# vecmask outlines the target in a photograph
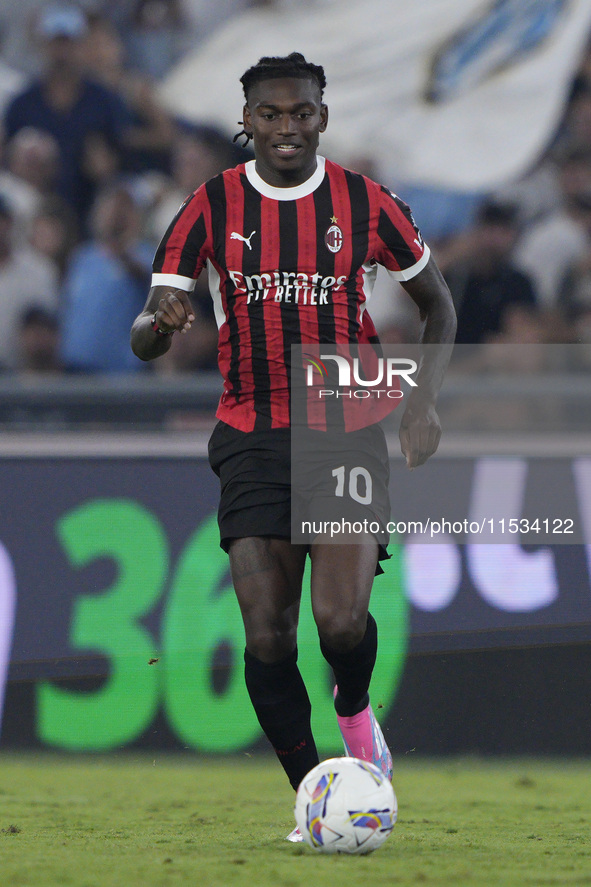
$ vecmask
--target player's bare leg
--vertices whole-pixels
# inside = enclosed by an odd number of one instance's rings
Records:
[[[262,537],[247,537],[232,541],[229,551],[232,578],[244,624],[247,650],[263,662],[271,663],[283,658],[294,650],[297,640],[297,629],[302,582],[306,556],[305,547],[292,545],[288,540]]]
[[[261,727],[271,743],[293,787],[297,788],[302,778],[319,761],[310,725],[310,701],[297,665],[297,628],[302,580],[306,555],[305,547],[292,545],[288,540],[260,537],[236,539],[230,546],[230,559],[233,582],[241,611],[246,633],[245,670],[246,685]]]
[[[370,760],[377,764],[388,777],[392,777],[392,760],[381,730],[370,705],[368,691],[377,652],[377,626],[368,609],[378,555],[378,544],[371,535],[361,544],[358,536],[344,539],[342,544],[329,543],[319,536],[312,546],[312,605],[321,643],[322,653],[333,669],[336,679],[335,708],[347,755]]]

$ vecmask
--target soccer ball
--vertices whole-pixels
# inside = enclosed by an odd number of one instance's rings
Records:
[[[296,823],[306,843],[320,852],[328,853],[367,854],[381,846],[393,829],[397,816],[397,803],[394,791],[386,776],[373,764],[356,758],[340,757],[326,760],[315,767],[304,777],[297,790],[295,808]]]

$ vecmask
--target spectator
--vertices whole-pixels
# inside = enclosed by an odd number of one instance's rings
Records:
[[[591,241],[587,251],[567,269],[560,290],[559,296],[560,316],[569,331],[568,341],[578,343],[591,344]]]
[[[146,222],[148,236],[158,243],[172,218],[185,198],[206,181],[222,171],[248,159],[251,155],[244,157],[244,150],[235,146],[221,133],[216,128],[205,126],[192,126],[184,129],[177,138],[173,146],[171,164],[172,177],[162,182],[157,195],[154,206]]]
[[[0,58],[0,115],[2,115],[9,101],[23,89],[26,79],[24,75],[10,66],[3,58]],[[3,36],[0,29],[0,41]]]
[[[170,168],[170,152],[173,144],[175,129],[172,119],[159,102],[156,92],[151,81],[139,71],[126,68],[123,43],[112,23],[104,16],[94,15],[89,17],[89,24],[85,50],[85,64],[89,75],[121,96],[126,103],[130,116],[130,125],[124,134],[123,145],[124,152],[122,161],[124,169],[135,172],[146,169],[155,169],[168,172]]]
[[[25,239],[32,218],[38,206],[39,197],[34,188],[21,180],[6,168],[0,168],[0,193],[5,201],[11,207],[15,231],[14,235],[21,240]],[[2,154],[0,148],[0,160]]]
[[[18,326],[18,344],[19,358],[18,369],[25,373],[58,373],[62,371],[59,355],[59,330],[56,316],[42,307],[33,307],[26,310],[19,319]]]
[[[7,201],[0,197],[0,315],[2,319],[0,326],[0,364],[9,369],[17,368],[20,357],[17,347],[19,320],[24,310],[31,307],[41,307],[51,312],[57,310],[57,271],[50,261],[30,248],[15,245],[13,234],[14,228],[14,219],[13,212]]]
[[[19,130],[7,144],[6,153],[7,165],[11,173],[21,181],[26,183],[41,197],[55,192],[59,173],[60,159],[60,150],[58,142],[50,133],[27,126]]]
[[[518,267],[531,276],[535,283],[541,307],[547,312],[555,311],[557,305],[558,295],[564,275],[572,264],[584,258],[591,244],[591,149],[575,149],[567,151],[562,159],[560,167],[560,200],[552,213],[530,228],[523,235],[516,251],[515,259]]]
[[[137,0],[129,37],[129,55],[132,66],[155,80],[160,80],[181,57],[184,32],[184,17],[180,0]]]
[[[112,168],[116,168],[122,138],[129,123],[128,114],[120,97],[105,87],[83,76],[83,49],[86,32],[86,19],[78,8],[71,6],[48,7],[42,12],[38,26],[38,33],[44,49],[45,63],[41,77],[13,99],[5,114],[5,135],[9,140],[24,127],[31,126],[53,135],[59,145],[60,159],[57,188],[60,194],[76,211],[80,219],[84,219],[92,200],[96,176],[104,170],[106,156]]]
[[[445,275],[455,303],[458,319],[456,342],[475,344],[488,341],[502,330],[507,310],[518,303],[533,313],[536,309],[536,297],[531,279],[513,265],[512,256],[518,234],[515,206],[487,201],[480,208],[474,228],[469,236],[462,239],[463,256],[458,255],[451,261],[449,255],[444,259]]]
[[[504,186],[494,192],[494,199],[500,202],[514,202],[518,208],[518,223],[522,230],[529,228],[552,215],[558,207],[562,206],[566,197],[586,188],[591,188],[591,147],[569,145],[560,149],[556,148],[541,156],[536,166],[520,179]]]
[[[34,215],[38,209],[43,196],[54,192],[59,165],[59,147],[55,139],[48,133],[29,127],[23,127],[10,141],[6,147],[6,169],[0,171],[0,189],[13,206],[18,236],[22,239],[26,238]]]
[[[140,240],[138,234],[141,224],[140,213],[129,188],[118,183],[99,193],[91,215],[92,239],[80,245],[73,254],[67,271],[64,288],[64,320],[62,328],[62,357],[66,370],[72,372],[145,371],[146,365],[134,356],[129,345],[129,330],[134,319],[143,306],[150,279],[153,246]]]
[[[214,3],[209,0],[183,0],[183,11],[186,19],[187,29],[191,47],[195,46],[211,37],[214,32],[225,24],[233,17],[240,15],[249,7],[265,4],[251,0],[218,0]]]
[[[77,226],[74,211],[59,197],[55,196],[44,199],[40,204],[30,223],[28,238],[30,245],[39,253],[50,259],[57,269],[62,280],[70,254],[77,241]]]
[[[574,146],[591,147],[591,80],[583,68],[582,73],[575,77],[571,92],[557,138],[557,143],[560,148]]]

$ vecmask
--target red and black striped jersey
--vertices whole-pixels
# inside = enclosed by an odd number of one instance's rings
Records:
[[[291,344],[364,344],[378,341],[367,307],[379,263],[399,281],[410,280],[428,263],[429,253],[407,205],[385,187],[319,156],[316,172],[304,184],[281,189],[266,184],[255,171],[255,160],[226,171],[205,183],[186,200],[166,231],[154,257],[152,285],[172,285],[190,293],[201,270],[206,266],[219,330],[219,365],[224,381],[224,389],[216,416],[241,431],[290,426]]]

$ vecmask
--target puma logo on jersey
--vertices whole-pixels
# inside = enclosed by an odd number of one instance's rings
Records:
[[[252,248],[250,242],[251,239],[257,231],[253,231],[248,238],[247,238],[240,234],[236,232],[231,232],[231,239],[243,241],[248,247],[250,251]]]

